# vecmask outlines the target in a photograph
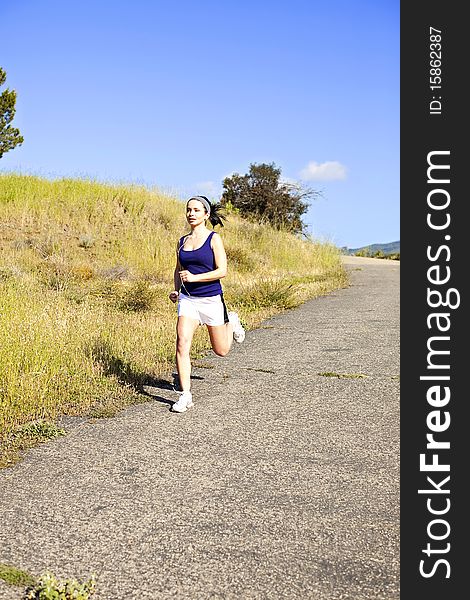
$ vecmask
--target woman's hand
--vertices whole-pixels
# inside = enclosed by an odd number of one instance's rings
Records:
[[[179,294],[178,291],[172,291],[169,295],[169,299],[174,303],[176,303],[178,299]]]
[[[187,270],[179,271],[179,275],[182,282],[188,282],[188,283],[196,281],[196,276]]]

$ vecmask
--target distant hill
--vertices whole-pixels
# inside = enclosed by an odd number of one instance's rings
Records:
[[[400,241],[393,241],[395,242],[383,243],[377,243],[362,247],[358,248],[350,248],[344,247],[341,249],[345,254],[354,255],[358,252],[368,251],[369,254],[373,254],[378,251],[382,251],[386,255],[391,254],[400,253]]]

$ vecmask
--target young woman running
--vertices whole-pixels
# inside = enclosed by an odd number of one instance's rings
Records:
[[[177,259],[174,274],[174,290],[168,295],[171,301],[178,304],[177,338],[176,347],[176,365],[182,392],[178,401],[173,404],[172,410],[176,412],[184,412],[193,405],[190,383],[191,368],[190,351],[194,332],[200,324],[207,326],[213,351],[220,356],[225,356],[229,351],[234,339],[241,344],[246,336],[236,312],[227,313],[220,281],[227,274],[227,259],[222,239],[216,232],[206,229],[207,220],[212,226],[219,225],[223,226],[222,217],[218,212],[219,206],[211,204],[205,196],[194,196],[189,199],[186,206],[186,218],[191,228],[191,233],[179,239],[177,247]]]

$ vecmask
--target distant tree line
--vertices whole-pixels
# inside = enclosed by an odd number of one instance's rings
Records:
[[[400,260],[400,252],[385,253],[381,250],[372,251],[367,247],[366,247],[359,250],[354,253],[355,256],[364,257],[377,258],[381,258],[393,260]]]

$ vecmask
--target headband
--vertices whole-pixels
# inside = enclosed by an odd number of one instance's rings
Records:
[[[196,200],[202,203],[206,210],[209,216],[211,212],[211,206],[209,202],[204,197],[200,196],[194,196],[189,199],[187,203],[192,200]]]

